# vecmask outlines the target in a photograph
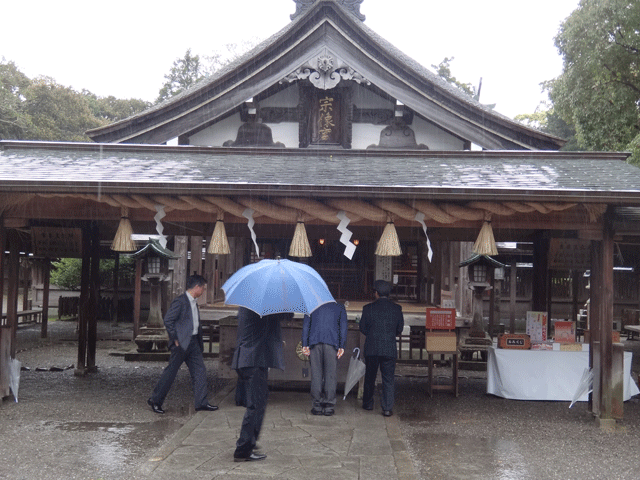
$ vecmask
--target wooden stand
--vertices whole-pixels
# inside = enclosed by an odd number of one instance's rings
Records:
[[[453,392],[456,397],[458,396],[458,352],[444,351],[430,351],[428,354],[428,375],[429,383],[428,392],[430,397],[433,396],[433,390]],[[437,354],[448,355],[452,355],[452,383],[444,385],[434,385],[433,378],[434,355],[439,355]]]

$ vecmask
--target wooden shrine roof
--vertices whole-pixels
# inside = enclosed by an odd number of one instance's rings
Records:
[[[404,54],[369,28],[354,15],[331,1],[318,1],[306,11],[277,33],[234,62],[199,82],[189,89],[133,117],[86,132],[94,141],[104,143],[144,143],[161,144],[181,135],[196,131],[238,110],[247,99],[255,97],[270,89],[286,89],[288,76],[305,64],[323,54],[326,49],[364,78],[362,85],[368,85],[401,102],[422,117],[457,136],[488,149],[534,149],[555,150],[561,147],[566,141],[525,126],[481,104]]]

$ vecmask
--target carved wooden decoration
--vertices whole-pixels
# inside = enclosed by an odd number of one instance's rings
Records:
[[[317,88],[327,90],[336,87],[341,80],[352,80],[358,83],[363,83],[369,85],[371,82],[327,49],[325,47],[322,52],[312,57],[295,70],[283,78],[279,83],[291,83],[300,80],[308,79],[311,84]]]

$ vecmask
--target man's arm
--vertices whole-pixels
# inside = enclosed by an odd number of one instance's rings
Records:
[[[396,329],[396,335],[401,335],[404,327],[404,319],[402,310],[401,306],[397,305],[398,309],[398,319]]]
[[[302,351],[304,355],[308,356],[310,355],[309,342],[310,328],[311,318],[309,314],[305,314],[303,319],[302,338]]]
[[[364,334],[365,336],[368,334],[370,327],[370,319],[369,310],[366,304],[362,312],[361,318],[359,324],[359,328],[360,332]]]
[[[172,302],[164,318],[164,324],[166,328],[169,339],[169,343],[175,343],[176,346],[180,346],[179,345],[176,328],[176,322],[180,319],[182,311],[182,302],[178,299],[181,297],[176,297]]]

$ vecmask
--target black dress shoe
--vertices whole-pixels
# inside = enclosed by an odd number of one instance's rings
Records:
[[[362,408],[365,410],[366,410],[370,411],[373,410],[373,406],[364,406],[364,404]]]
[[[150,397],[147,401],[148,405],[152,407],[153,412],[160,414],[164,414],[166,412],[162,409],[161,405],[154,403]]]
[[[384,415],[382,416],[389,417],[393,415],[393,412],[390,410],[384,410],[382,414]]]
[[[234,457],[234,462],[256,461],[263,460],[267,457],[267,454],[257,453],[254,450],[249,456],[245,457]]]
[[[326,416],[330,416],[334,415],[334,410],[325,409],[323,412],[323,415]]]
[[[319,415],[323,415],[323,411],[322,410],[318,410],[312,409],[311,412],[311,414],[318,416]]]
[[[219,407],[208,403],[203,406],[196,408],[196,411],[214,411],[218,410]]]

